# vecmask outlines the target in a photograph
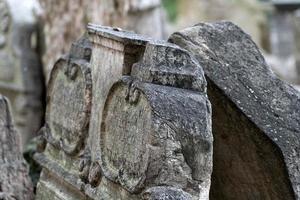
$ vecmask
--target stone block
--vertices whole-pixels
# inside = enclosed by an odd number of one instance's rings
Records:
[[[219,22],[215,23],[201,23],[173,34],[169,40],[190,52],[197,60],[203,68],[208,82],[208,96],[212,103],[213,111],[212,115],[214,142],[214,161],[210,199],[300,199],[300,120],[300,93],[291,86],[280,80],[270,69],[258,48],[249,35],[244,32],[237,26],[229,22]]]
[[[206,93],[206,83],[202,68],[188,52],[175,45],[162,41],[156,41],[130,32],[89,24],[88,29],[88,38],[84,37],[71,48],[69,55],[59,60],[55,65],[50,78],[47,101],[46,123],[42,131],[43,135],[41,152],[35,155],[36,160],[43,166],[42,176],[38,184],[37,199],[175,199],[208,199],[212,169],[212,155],[211,108]],[[89,59],[84,59],[86,54],[90,55]]]

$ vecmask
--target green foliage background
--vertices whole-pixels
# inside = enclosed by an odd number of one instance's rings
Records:
[[[177,18],[178,14],[178,0],[163,0],[162,2],[163,6],[167,12],[168,18],[170,22],[175,22]]]

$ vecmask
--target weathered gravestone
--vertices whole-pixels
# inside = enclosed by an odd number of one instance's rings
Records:
[[[202,23],[173,34],[169,40],[187,50],[194,55],[204,69],[208,82],[208,95],[212,103],[213,112],[214,161],[210,199],[300,199],[300,93],[277,78],[269,68],[257,47],[250,37],[239,28],[230,22],[209,23]]]
[[[274,8],[270,14],[270,37],[271,51],[272,55],[267,57],[267,61],[271,66],[276,74],[277,74],[285,80],[293,84],[300,84],[300,77],[298,72],[297,74],[297,42],[299,37],[297,33],[297,30],[299,26],[299,18],[296,17],[295,10],[300,9],[300,1],[296,0],[272,0],[272,4]]]
[[[32,138],[41,126],[42,118],[44,113],[43,108],[42,98],[44,86],[42,68],[40,64],[39,58],[36,52],[37,36],[37,22],[32,11],[30,6],[23,7],[19,7],[19,2],[10,0],[0,0],[0,92],[4,95],[8,97],[12,104],[12,110],[16,124],[16,128],[20,131],[22,138],[22,143],[24,144],[31,138]]]
[[[202,69],[192,57],[184,50],[175,45],[166,42],[156,41],[128,32],[89,24],[88,28],[89,40],[84,37],[74,44],[69,55],[56,63],[51,75],[48,91],[47,100],[46,123],[43,129],[43,135],[46,141],[41,140],[40,149],[41,153],[35,155],[36,160],[44,167],[37,189],[37,199],[168,199],[208,199],[212,166],[211,107],[206,95],[206,83]]]
[[[295,43],[295,50],[296,64],[298,79],[299,80],[298,85],[300,84],[300,9],[296,10],[298,11],[295,11],[294,23],[294,27]]]
[[[8,101],[4,97],[0,95],[0,159],[0,200],[14,200],[16,199],[29,200],[33,199],[33,187],[30,180],[26,163],[22,155],[20,147],[20,136],[15,129],[13,125],[11,115],[8,106]]]

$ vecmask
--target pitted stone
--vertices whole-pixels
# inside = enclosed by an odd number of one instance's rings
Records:
[[[58,61],[51,75],[48,93],[47,115],[44,134],[48,143],[43,153],[36,154],[36,158],[43,166],[42,176],[38,189],[38,199],[65,198],[70,199],[142,199],[143,192],[154,187],[164,185],[168,190],[155,190],[154,196],[169,192],[172,196],[208,199],[212,169],[212,155],[211,108],[206,93],[206,83],[203,71],[198,63],[188,52],[175,45],[162,41],[157,41],[132,33],[107,27],[88,25],[88,40],[80,40],[73,46],[67,59]],[[91,96],[85,94],[86,80],[82,74],[83,62],[91,69]],[[91,118],[84,118],[86,109],[90,104]],[[82,148],[77,148],[77,141],[83,142]],[[66,150],[65,146],[71,146],[73,151]],[[88,41],[92,42],[90,54]],[[84,55],[92,55],[90,59]],[[84,126],[88,120],[88,126]],[[74,193],[69,194],[72,189]],[[77,198],[73,194],[78,194]]]
[[[291,86],[277,78],[266,63],[262,55],[250,36],[245,33],[237,26],[229,22],[220,22],[216,23],[202,23],[173,34],[169,40],[185,49],[194,55],[204,70],[209,82],[208,93],[214,109],[213,116],[213,132],[215,137],[214,164],[214,175],[212,181],[212,198],[249,199],[249,198],[272,199],[296,199],[300,199],[300,172],[299,167],[300,147],[300,94]]]

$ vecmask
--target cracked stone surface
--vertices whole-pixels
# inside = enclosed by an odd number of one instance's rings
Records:
[[[211,194],[211,199],[300,199],[300,93],[291,86],[282,81],[270,70],[258,48],[248,35],[235,25],[229,22],[218,22],[216,23],[201,23],[194,26],[172,34],[169,41],[176,44],[190,52],[197,60],[203,68],[208,81],[208,94],[212,103],[213,111],[214,159]]]
[[[37,199],[104,199],[160,199],[185,200],[208,199],[211,180],[213,143],[211,124],[211,106],[206,94],[206,82],[202,68],[190,54],[176,45],[162,41],[158,41],[139,35],[117,29],[90,24],[86,35],[79,41],[75,42],[67,56],[60,59],[55,65],[50,78],[47,102],[46,124],[42,130],[44,139],[47,143],[45,148],[35,155],[36,160],[44,167],[37,189]]]

